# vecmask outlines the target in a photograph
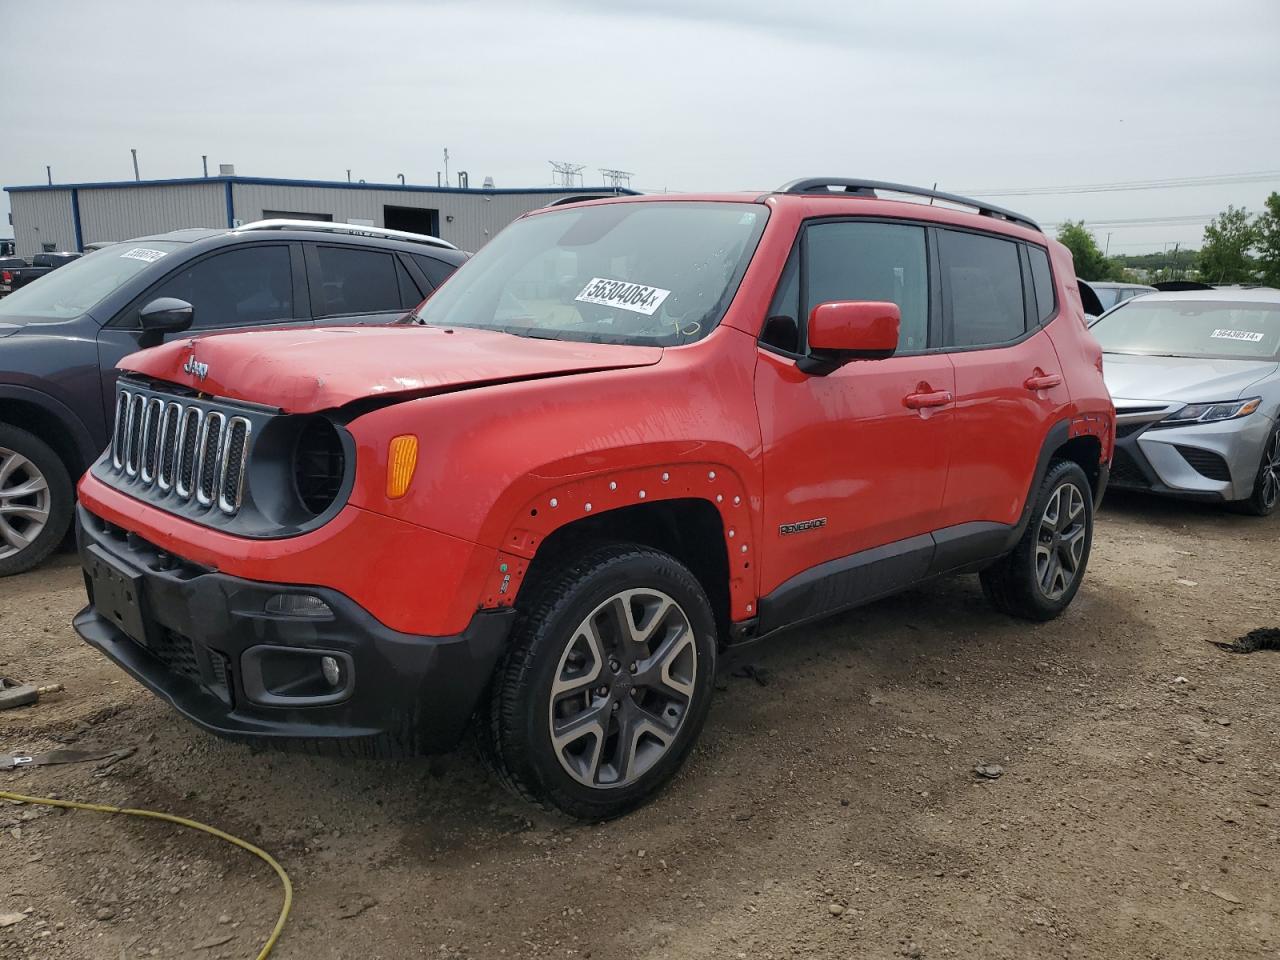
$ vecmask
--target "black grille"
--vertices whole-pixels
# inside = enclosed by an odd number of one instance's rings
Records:
[[[1114,454],[1109,482],[1117,486],[1141,488],[1145,489],[1150,487],[1150,483],[1136,461],[1128,451],[1117,447]]]
[[[1219,454],[1206,450],[1178,445],[1176,449],[1190,465],[1194,469],[1203,476],[1214,481],[1230,482],[1231,476],[1228,464]]]
[[[248,435],[248,422],[240,418],[232,420],[229,430],[225,480],[222,485],[221,496],[224,509],[233,510],[239,506],[240,487],[244,464],[245,447]]]
[[[201,461],[199,480],[199,496],[203,502],[211,501],[218,486],[217,465],[219,461],[219,448],[222,436],[223,421],[219,415],[214,414],[206,417],[205,437],[202,442]]]
[[[157,635],[148,648],[153,655],[158,659],[172,672],[198,685],[202,682],[198,660],[192,640],[171,630],[163,629],[157,631]]]
[[[115,431],[113,446],[113,462],[117,468],[123,465],[123,460],[125,453],[125,438],[127,434],[127,420],[129,400],[129,394],[122,393],[117,397]]]
[[[149,479],[155,476],[161,419],[165,403],[158,399],[153,399],[146,405],[143,426],[143,435],[142,472],[144,479]]]
[[[168,404],[161,421],[162,447],[158,477],[162,487],[167,489],[173,485],[177,450],[176,438],[181,409],[178,404]]]
[[[1129,423],[1118,425],[1116,431],[1117,438],[1124,438],[1135,435],[1150,426],[1150,422],[1140,422],[1138,423]]]
[[[316,416],[308,422],[299,435],[294,461],[295,481],[300,499],[309,511],[317,515],[324,512],[335,500],[341,488],[345,467],[345,458],[341,441],[331,422]]]
[[[140,395],[136,395],[132,398],[128,418],[129,422],[128,427],[129,433],[127,442],[126,461],[126,468],[130,475],[137,472],[141,443],[141,423],[146,402],[146,398]]]
[[[185,495],[189,495],[193,479],[197,452],[196,447],[197,443],[200,418],[198,412],[193,408],[188,408],[183,421],[182,428],[183,434],[181,440],[181,462],[179,468],[179,482],[180,492]]]

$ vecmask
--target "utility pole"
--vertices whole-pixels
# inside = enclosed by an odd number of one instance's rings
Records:
[[[1104,257],[1109,256],[1109,246],[1112,234],[1111,232],[1108,232],[1104,251]]]
[[[132,159],[135,176],[135,181],[140,181],[139,169],[138,165],[137,152],[136,148],[131,148]]]

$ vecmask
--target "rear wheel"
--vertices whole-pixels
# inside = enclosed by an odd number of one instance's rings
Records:
[[[70,524],[74,499],[73,489],[67,470],[58,456],[46,443],[27,431],[0,423],[0,577],[15,574],[31,569],[47,557],[60,543]]]
[[[499,671],[480,731],[483,753],[505,784],[523,797],[551,805],[578,819],[597,820],[618,816],[645,802],[674,776],[698,736],[708,710],[715,668],[715,621],[703,589],[687,568],[667,554],[633,544],[598,547],[541,584],[534,584],[514,628],[511,648]]]
[[[1237,502],[1233,505],[1241,512],[1256,516],[1267,516],[1274,512],[1280,501],[1280,426],[1276,426],[1271,432],[1264,446],[1252,495],[1248,498]]]
[[[1028,525],[1014,550],[980,574],[985,595],[1001,611],[1027,619],[1045,621],[1055,618],[1071,603],[1082,581],[1090,553],[1093,528],[1093,509],[1090,484],[1082,469],[1073,461],[1060,461],[1052,464],[1037,493]]]

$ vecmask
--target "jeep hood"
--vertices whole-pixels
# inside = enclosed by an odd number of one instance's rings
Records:
[[[1247,388],[1258,381],[1275,373],[1280,365],[1273,361],[1184,358],[1104,353],[1104,379],[1113,398],[1188,403],[1238,399]]]
[[[182,339],[122,358],[119,369],[194,388],[207,394],[277,407],[289,413],[304,413],[340,407],[355,400],[403,395],[407,398],[483,385],[655,364],[663,354],[660,347],[598,344],[528,338],[487,330],[398,325],[367,327],[334,327],[248,332]]]

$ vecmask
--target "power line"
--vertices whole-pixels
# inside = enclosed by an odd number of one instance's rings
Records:
[[[1159,217],[1142,217],[1107,219],[1083,219],[1085,227],[1109,227],[1118,228],[1156,226],[1169,226],[1184,225],[1189,226],[1209,224],[1217,215],[1211,214],[1203,215],[1183,215]],[[1044,224],[1049,227],[1058,227],[1076,220]]]
[[[1032,187],[963,189],[955,192],[974,198],[1043,195],[1062,195],[1178,188],[1280,181],[1280,169],[1245,173],[1145,180],[1107,182],[1103,183]]]

